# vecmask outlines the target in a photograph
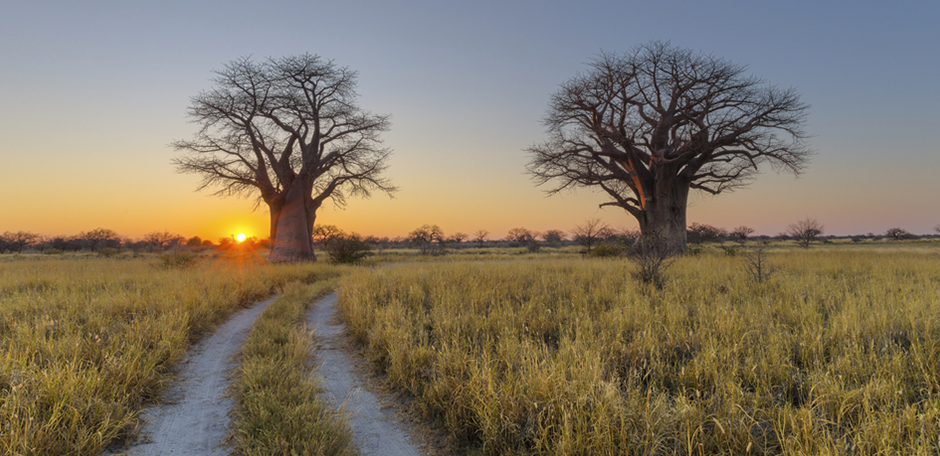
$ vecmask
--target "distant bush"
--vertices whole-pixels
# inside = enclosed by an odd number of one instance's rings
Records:
[[[345,264],[356,263],[372,254],[370,245],[366,242],[357,234],[341,235],[334,236],[325,241],[324,247],[332,262]]]
[[[708,242],[716,242],[728,238],[729,236],[728,232],[721,228],[719,228],[706,224],[692,223],[687,230],[687,235],[688,243],[697,244]],[[747,234],[745,234],[746,239]]]
[[[909,232],[901,228],[895,227],[890,229],[885,232],[885,237],[891,240],[898,240],[913,239],[917,237]]]
[[[608,258],[624,256],[626,253],[626,249],[621,245],[610,243],[601,243],[594,246],[592,250],[588,251],[588,255],[592,257]]]
[[[542,234],[542,238],[548,245],[552,247],[556,247],[560,245],[565,239],[565,233],[560,230],[549,230]]]
[[[115,256],[119,253],[119,249],[112,247],[104,247],[99,250],[98,253],[101,256],[107,257],[111,257]]]
[[[64,253],[64,251],[59,249],[53,248],[47,248],[42,251],[42,254],[47,255],[59,255]]]
[[[158,263],[158,267],[165,269],[187,269],[194,266],[197,262],[198,256],[194,253],[179,251],[175,251],[173,252],[167,253],[160,256],[160,263]]]

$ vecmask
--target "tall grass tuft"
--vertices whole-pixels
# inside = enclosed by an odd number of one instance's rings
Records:
[[[768,253],[778,271],[760,284],[749,279],[736,258],[713,253],[677,259],[671,268],[669,286],[653,294],[631,279],[632,265],[608,260],[441,263],[363,271],[342,279],[340,308],[350,329],[394,385],[411,393],[423,414],[445,426],[459,440],[483,454],[683,454],[921,454],[940,452],[940,323],[940,262],[937,253],[821,250]]]
[[[202,260],[186,270],[154,268],[150,259],[69,255],[37,256],[10,257],[0,263],[0,453],[16,455],[43,454],[95,455],[111,443],[133,436],[139,425],[137,415],[145,403],[158,399],[164,387],[173,379],[171,367],[184,356],[188,347],[233,312],[274,293],[290,281],[312,282],[337,275],[336,268],[324,265],[269,266],[253,262]]]

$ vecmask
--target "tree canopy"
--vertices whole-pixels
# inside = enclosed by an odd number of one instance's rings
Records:
[[[636,218],[644,235],[654,231],[667,238],[675,249],[685,249],[685,215],[689,190],[718,194],[744,186],[752,180],[762,164],[800,174],[812,152],[805,145],[804,125],[807,107],[794,89],[782,89],[744,73],[746,68],[709,55],[700,54],[654,41],[625,54],[601,53],[590,63],[590,70],[567,81],[552,97],[544,122],[548,129],[549,139],[528,149],[531,158],[527,169],[539,185],[550,185],[549,193],[580,187],[598,188],[611,198],[604,205],[621,207]]]
[[[193,122],[201,126],[192,140],[176,141],[173,146],[186,154],[173,161],[180,172],[199,174],[203,179],[199,188],[216,188],[217,195],[255,195],[270,207],[271,219],[272,259],[278,261],[313,258],[311,237],[317,209],[328,199],[343,207],[347,196],[368,196],[376,190],[390,194],[396,190],[383,175],[391,151],[383,146],[379,135],[390,128],[389,116],[372,114],[356,105],[356,72],[315,55],[305,54],[257,62],[244,58],[233,61],[217,72],[213,88],[193,98],[188,113]]]

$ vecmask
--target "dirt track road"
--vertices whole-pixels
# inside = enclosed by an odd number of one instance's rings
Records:
[[[364,381],[355,373],[355,360],[341,348],[346,327],[338,318],[337,295],[333,293],[312,304],[307,314],[308,325],[315,329],[319,342],[316,353],[318,368],[317,372],[323,383],[324,395],[338,410],[345,403],[346,418],[353,432],[355,444],[363,456],[381,455],[394,456],[418,456],[422,454],[409,438],[405,426],[396,417],[395,411],[388,407],[383,407],[378,397],[364,387]]]
[[[191,348],[182,364],[178,382],[166,391],[163,404],[148,408],[141,416],[144,422],[139,443],[125,450],[128,456],[158,456],[227,455],[230,451],[221,445],[229,432],[230,419],[229,414],[233,406],[233,401],[225,395],[229,383],[226,375],[234,368],[233,357],[241,347],[249,330],[257,318],[276,297],[255,304],[236,313],[213,333]]]
[[[165,391],[164,403],[146,409],[141,415],[144,424],[137,444],[110,454],[125,454],[129,456],[227,456],[231,450],[223,445],[230,430],[230,413],[234,404],[226,395],[229,384],[227,376],[235,367],[233,358],[243,344],[248,332],[257,318],[275,298],[271,298],[235,313],[229,320],[191,349],[181,366],[178,382]],[[323,382],[324,398],[338,409],[345,405],[346,416],[354,435],[354,441],[362,455],[417,456],[423,454],[411,442],[405,428],[391,408],[384,407],[376,395],[363,388],[364,382],[355,371],[355,359],[340,348],[346,327],[337,318],[337,297],[335,293],[311,304],[307,314],[308,325],[315,329],[319,342],[315,355],[320,368],[317,373]]]

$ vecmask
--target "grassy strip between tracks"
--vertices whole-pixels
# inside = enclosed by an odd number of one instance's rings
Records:
[[[284,295],[269,306],[254,325],[242,350],[242,358],[234,386],[237,398],[236,420],[233,430],[237,454],[249,455],[353,455],[352,437],[347,425],[337,413],[318,399],[318,386],[312,375],[311,356],[312,333],[304,324],[304,318],[308,305],[333,290],[336,284],[335,279],[310,285],[292,284],[285,288]]]

